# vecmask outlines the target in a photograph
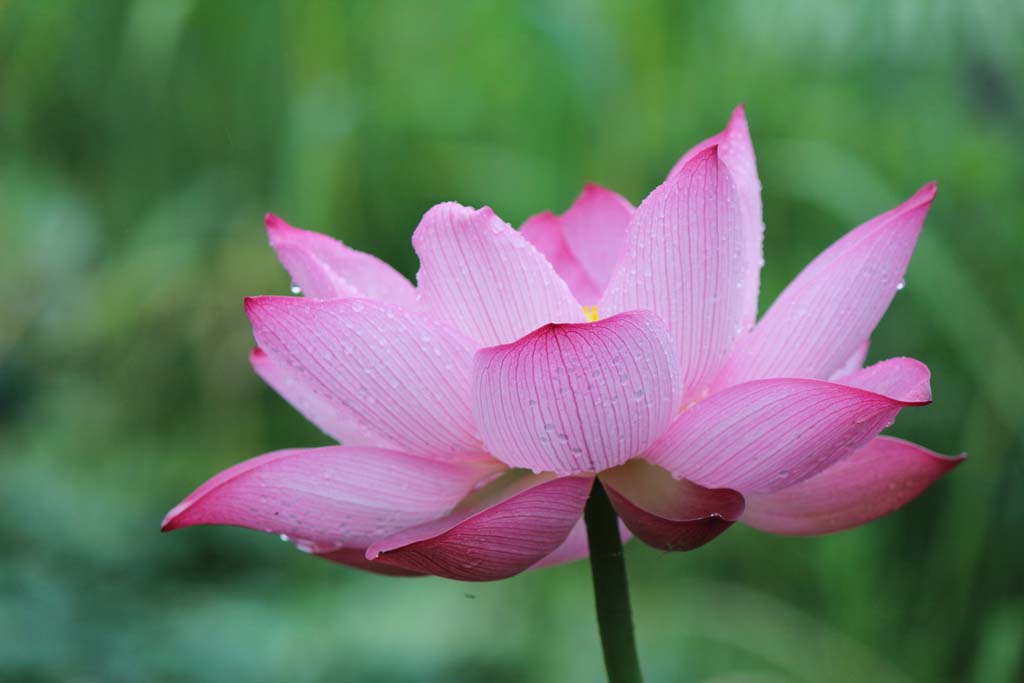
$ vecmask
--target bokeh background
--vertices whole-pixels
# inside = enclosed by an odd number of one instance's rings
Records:
[[[873,340],[870,360],[909,354],[932,366],[935,403],[903,414],[891,432],[970,460],[906,509],[865,528],[829,537],[787,540],[738,527],[696,553],[665,555],[635,543],[627,547],[641,654],[650,681],[1010,683],[1024,679],[1024,542],[1024,395],[1024,225],[1024,5],[1009,1],[810,2],[360,2],[0,0],[0,680],[21,682],[224,681],[598,681],[602,675],[587,566],[584,562],[483,585],[376,577],[310,558],[272,537],[237,529],[197,528],[162,536],[157,530],[163,513],[214,471],[266,450],[328,441],[255,377],[246,362],[252,340],[241,302],[248,293],[287,293],[289,282],[266,243],[261,217],[267,210],[380,255],[411,277],[418,267],[408,239],[422,212],[443,199],[490,206],[514,225],[541,209],[564,210],[588,179],[611,187],[638,203],[689,146],[723,128],[735,103],[746,102],[763,182],[767,228],[762,310],[811,257],[841,234],[936,179],[941,187],[906,280]]]

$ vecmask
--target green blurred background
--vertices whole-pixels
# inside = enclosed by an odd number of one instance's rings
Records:
[[[417,265],[408,239],[422,212],[442,199],[489,206],[514,225],[543,208],[565,209],[587,179],[610,186],[638,203],[688,146],[722,129],[735,103],[746,102],[763,182],[767,228],[762,310],[806,261],[844,232],[936,179],[941,187],[906,281],[875,336],[869,360],[909,354],[932,366],[935,403],[903,414],[892,431],[946,453],[970,452],[972,459],[904,510],[870,526],[830,537],[787,540],[738,527],[696,553],[665,555],[635,543],[627,548],[642,658],[650,681],[1011,683],[1024,678],[1023,397],[1024,153],[1024,9],[1017,2],[540,2],[472,3],[0,0],[0,679],[7,681],[598,681],[602,676],[587,566],[584,562],[483,585],[374,577],[311,558],[270,536],[234,529],[198,528],[161,536],[161,515],[201,480],[234,462],[276,448],[327,441],[255,377],[246,362],[252,336],[241,306],[245,294],[287,292],[288,280],[267,245],[261,218],[267,210],[381,256],[412,277]]]

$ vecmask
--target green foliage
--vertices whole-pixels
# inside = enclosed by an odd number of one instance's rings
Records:
[[[410,232],[429,205],[446,199],[491,206],[513,224],[546,207],[562,211],[587,179],[613,187],[638,202],[688,146],[721,129],[736,102],[746,102],[759,158],[768,226],[762,307],[821,247],[936,178],[941,189],[906,282],[874,339],[870,358],[915,355],[934,369],[935,405],[905,413],[893,431],[944,452],[970,451],[972,459],[909,507],[866,528],[820,539],[783,539],[738,528],[691,555],[662,555],[635,543],[627,548],[642,659],[651,681],[1014,681],[1022,679],[1024,485],[1022,481],[1024,292],[1020,272],[1024,241],[1024,56],[1021,5],[1013,2],[788,3],[562,2],[485,3],[190,1],[80,2],[0,1],[0,330],[0,678],[13,681],[598,681],[601,669],[587,569],[582,563],[485,585],[373,577],[309,558],[267,536],[234,529],[192,529],[165,537],[156,532],[162,514],[208,474],[274,447],[325,444],[325,439],[259,382],[246,365],[251,338],[240,300],[248,293],[285,293],[289,282],[266,245],[261,216],[271,210],[297,225],[332,233],[415,274]]]

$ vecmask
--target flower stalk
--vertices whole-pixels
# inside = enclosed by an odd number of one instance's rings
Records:
[[[600,481],[595,479],[584,513],[587,530],[596,607],[605,665],[609,683],[640,683],[642,678],[636,649],[627,577],[617,515]]]

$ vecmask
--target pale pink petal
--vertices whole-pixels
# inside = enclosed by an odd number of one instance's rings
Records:
[[[476,463],[448,463],[378,448],[333,446],[319,448],[278,451],[245,461],[214,476],[168,513],[161,528],[165,531],[196,525],[234,525],[284,535],[305,552],[326,553],[345,547],[363,548],[398,531],[448,514],[484,478],[495,474],[495,466]]]
[[[592,478],[578,476],[555,478],[549,474],[542,475],[512,473],[486,487],[448,517],[400,532],[370,546],[366,558],[418,572],[466,581],[487,581],[505,578],[526,570],[557,549],[564,541],[580,518],[592,484]]]
[[[902,375],[908,382],[908,386],[898,387],[891,397],[852,386],[807,379],[783,379],[759,380],[734,386],[717,393],[688,409],[643,456],[676,475],[710,488],[733,488],[743,493],[776,491],[813,476],[865,444],[893,422],[898,412],[906,405],[921,405],[920,377],[910,372]]]
[[[849,374],[836,381],[837,383],[862,389],[894,398],[909,404],[925,404],[931,402],[930,371],[926,365],[914,359],[905,357],[898,357],[885,360]]]
[[[561,473],[596,472],[622,463],[639,453],[662,432],[679,409],[679,377],[668,332],[658,317],[647,311],[635,311],[592,323],[545,326],[514,343],[479,350],[474,362],[473,411],[487,450],[510,466]]]
[[[699,398],[728,355],[743,327],[747,296],[748,272],[757,257],[744,234],[736,185],[718,155],[718,148],[713,146],[700,153],[647,197],[634,214],[627,240],[627,246],[599,307],[602,315],[637,309],[651,309],[668,324],[681,365],[686,399]]]
[[[878,437],[847,458],[809,479],[774,493],[749,495],[741,522],[770,533],[793,535],[808,535],[829,533],[861,525],[895,511],[915,498],[945,473],[960,464],[966,456],[950,457],[942,456],[910,442],[890,437]]]
[[[582,559],[589,556],[589,544],[585,522],[581,517],[568,536],[562,544],[548,555],[530,567],[530,569],[537,569],[564,564]],[[633,535],[620,518],[619,523],[620,538],[623,545],[632,539]]]
[[[254,370],[263,380],[307,419],[329,436],[346,445],[371,445],[385,447],[393,447],[384,437],[376,434],[340,403],[333,403],[326,399],[307,383],[305,374],[287,365],[278,365],[260,348],[254,348],[250,355],[250,361]]]
[[[490,208],[475,210],[452,202],[434,206],[422,219],[413,237],[413,244],[422,264],[417,277],[421,303],[425,311],[456,328],[484,345],[507,343],[549,322],[581,322],[584,318],[582,309],[547,259],[520,234],[496,216]]]
[[[454,458],[481,451],[469,404],[471,388],[472,348],[469,342],[440,324],[398,306],[360,299],[317,300],[294,297],[254,297],[246,300],[246,307],[258,344],[278,365],[290,367],[321,397],[322,402],[342,407],[373,432],[411,453],[440,458]]]
[[[621,195],[592,183],[588,183],[573,205],[560,217],[564,236],[569,249],[578,259],[601,291],[607,286],[623,249],[626,233],[635,208]]]
[[[681,171],[693,157],[712,146],[717,145],[719,157],[729,170],[737,188],[741,209],[743,229],[749,255],[745,277],[742,287],[744,297],[743,314],[741,318],[742,329],[749,329],[756,320],[760,270],[763,264],[762,249],[764,226],[762,214],[761,187],[756,166],[756,160],[743,105],[739,105],[734,110],[727,126],[724,131],[704,141],[688,151],[669,173],[669,177]]]
[[[314,298],[368,298],[396,304],[413,310],[417,304],[416,292],[412,284],[390,266],[372,255],[357,251],[326,235],[293,227],[274,215],[267,214],[266,223],[269,240],[282,264],[305,295]]]
[[[902,279],[924,220],[935,194],[935,184],[931,182],[900,206],[858,227],[827,249],[806,267],[778,298],[752,332],[740,340],[734,353],[715,382],[716,388],[760,378],[783,377],[827,378],[840,369],[871,334],[895,295]]]
[[[527,219],[520,229],[520,234],[544,255],[559,276],[566,284],[578,302],[583,305],[593,305],[599,300],[601,292],[575,255],[570,250],[566,242],[559,217],[550,212],[543,212]]]
[[[693,550],[718,536],[740,517],[744,508],[744,497],[732,489],[708,489],[686,480],[676,480],[667,470],[640,459],[634,459],[621,466],[602,472],[600,478],[616,510],[627,526],[639,539],[652,546],[663,550],[678,551]]]
[[[829,378],[830,382],[844,377],[862,369],[868,353],[870,345],[870,340],[868,339],[858,346],[841,368],[832,374]]]

